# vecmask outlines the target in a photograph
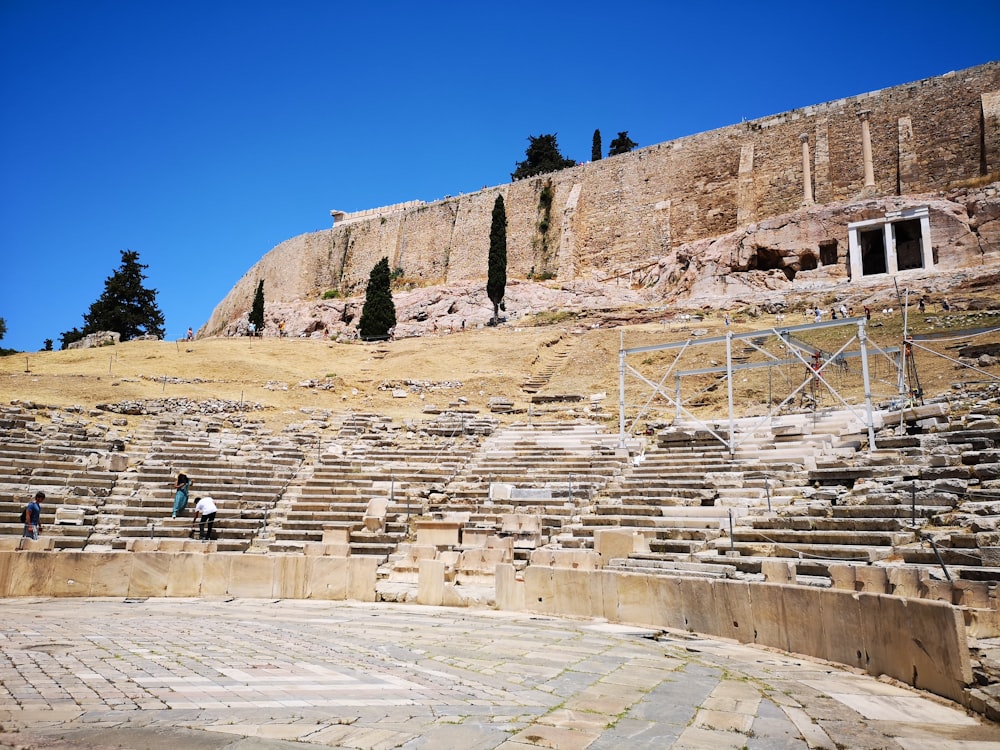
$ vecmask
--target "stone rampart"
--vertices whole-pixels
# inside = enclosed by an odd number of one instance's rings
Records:
[[[201,333],[214,334],[249,310],[258,279],[264,279],[268,303],[317,299],[329,288],[349,296],[363,291],[372,266],[383,256],[408,279],[423,285],[446,284],[485,278],[492,210],[497,194],[503,194],[507,208],[508,277],[606,278],[679,253],[679,248],[729,234],[765,220],[793,213],[811,204],[838,204],[840,230],[827,230],[838,241],[837,272],[846,279],[846,226],[858,201],[897,196],[932,195],[1000,180],[1000,61],[979,67],[697,134],[542,176],[388,213],[373,208],[372,218],[293,238],[276,247],[249,270],[219,305]],[[967,265],[979,264],[981,258],[969,256]]]

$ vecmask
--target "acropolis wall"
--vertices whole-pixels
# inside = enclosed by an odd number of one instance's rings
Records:
[[[201,333],[215,333],[249,308],[258,279],[265,278],[268,302],[316,299],[331,288],[345,295],[362,293],[372,266],[382,257],[415,283],[432,285],[485,278],[492,208],[497,194],[504,195],[507,215],[508,277],[603,278],[677,255],[683,247],[750,228],[775,217],[833,207],[821,220],[836,257],[828,272],[848,278],[847,225],[868,207],[885,208],[887,199],[927,196],[940,199],[950,191],[986,186],[1000,179],[1000,61],[975,68],[775,115],[638,149],[630,153],[432,203],[406,206],[388,213],[373,209],[371,219],[353,213],[351,220],[324,231],[300,235],[277,246],[248,271],[218,307]],[[1000,243],[1000,218],[996,200],[978,201],[979,218],[958,217],[965,233],[984,231],[950,265],[973,265]],[[547,215],[542,197],[547,186],[553,198]]]

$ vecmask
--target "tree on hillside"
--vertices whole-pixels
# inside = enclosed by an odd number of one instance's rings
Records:
[[[63,346],[88,334],[100,331],[114,331],[119,333],[123,342],[141,335],[153,335],[159,337],[164,335],[164,317],[156,302],[157,290],[144,287],[145,276],[143,272],[148,266],[140,263],[138,252],[124,249],[121,253],[121,266],[106,279],[104,292],[90,307],[89,312],[84,315],[84,326],[82,331],[73,330],[65,332],[60,336]]]
[[[591,161],[596,161],[602,159],[602,143],[600,131],[599,129],[595,129],[593,136]]]
[[[517,180],[563,169],[575,165],[574,161],[565,157],[560,153],[557,141],[557,134],[544,134],[537,137],[528,136],[529,145],[526,151],[526,161],[516,163],[516,170],[511,175],[512,180]]]
[[[366,296],[359,323],[359,334],[363,340],[373,340],[387,338],[396,324],[395,308],[391,292],[391,275],[387,256],[383,257],[372,269],[366,291]]]
[[[507,223],[503,196],[498,194],[493,207],[488,260],[488,271],[487,292],[494,308],[492,324],[497,324],[499,317],[499,310],[504,300],[506,281],[507,258],[506,227]]]
[[[4,318],[0,318],[0,340],[2,340],[6,333],[6,323]]]
[[[620,131],[618,135],[611,143],[609,149],[609,157],[622,154],[627,153],[639,145],[630,139],[627,131]]]
[[[259,282],[253,299],[248,321],[253,328],[254,335],[259,336],[263,330],[264,326],[264,282],[262,278]]]
[[[59,337],[60,341],[60,350],[66,350],[70,344],[75,342],[83,338],[85,334],[79,328],[75,327],[73,329],[61,333]]]

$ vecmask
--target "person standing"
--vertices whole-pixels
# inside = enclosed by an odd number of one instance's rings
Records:
[[[44,492],[38,491],[35,495],[33,500],[28,504],[25,510],[25,516],[23,536],[34,540],[38,539],[41,526],[40,523],[40,505],[46,496]]]
[[[192,483],[190,479],[183,473],[179,473],[175,485],[175,494],[172,517],[175,518],[185,510],[188,500],[190,487]]]
[[[199,537],[203,540],[210,540],[217,512],[217,507],[213,499],[209,495],[196,499],[195,514],[194,518],[199,520]]]

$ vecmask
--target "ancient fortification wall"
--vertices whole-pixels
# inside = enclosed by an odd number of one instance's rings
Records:
[[[372,266],[384,256],[408,278],[425,285],[485,278],[492,207],[498,192],[504,196],[508,220],[508,277],[550,274],[561,280],[606,278],[676,254],[682,246],[731,233],[766,219],[798,211],[809,205],[803,179],[808,163],[810,188],[815,204],[842,204],[845,216],[859,200],[938,193],[1000,180],[1000,61],[959,72],[776,115],[647,147],[615,157],[433,203],[399,207],[323,231],[302,235],[280,244],[250,269],[218,307],[201,333],[215,333],[249,309],[258,278],[264,278],[268,303],[315,299],[331,288],[348,295],[362,292]],[[846,218],[829,233],[839,248],[836,272],[846,278],[847,223],[857,217]],[[870,135],[871,179],[866,180],[863,135],[866,120]]]

